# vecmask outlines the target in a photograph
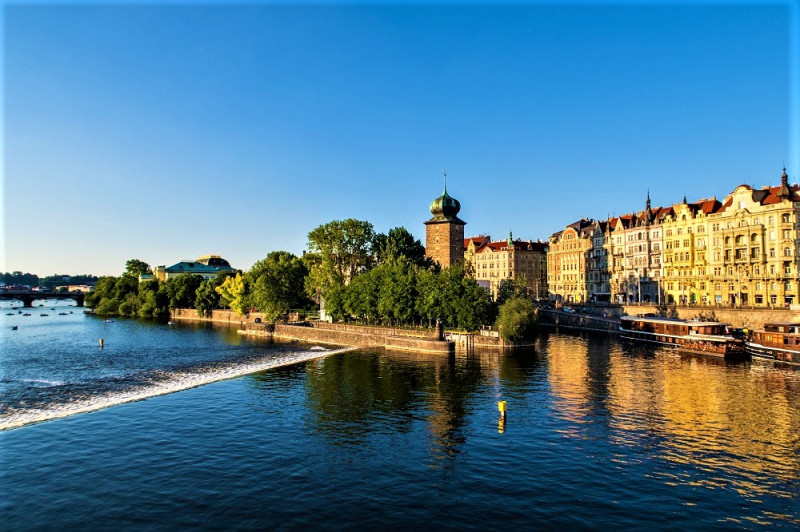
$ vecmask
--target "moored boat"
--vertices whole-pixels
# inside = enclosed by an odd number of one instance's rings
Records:
[[[754,330],[750,339],[746,344],[747,351],[754,357],[792,364],[800,364],[800,323],[775,322],[773,323],[765,323],[763,329]]]
[[[747,356],[743,341],[726,334],[727,325],[713,321],[685,320],[669,318],[622,316],[619,330],[621,338],[627,340],[650,342],[678,349],[682,351],[730,359],[741,359]]]

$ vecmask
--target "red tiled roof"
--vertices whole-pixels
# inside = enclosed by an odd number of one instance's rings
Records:
[[[514,250],[521,251],[544,251],[548,244],[544,242],[537,241],[535,242],[531,241],[513,240]],[[476,249],[476,253],[481,253],[488,249],[494,252],[508,249],[508,241],[494,241],[492,242],[488,242]]]

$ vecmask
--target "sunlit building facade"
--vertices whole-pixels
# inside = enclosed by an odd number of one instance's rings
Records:
[[[530,296],[538,299],[547,297],[547,243],[539,241],[529,241],[515,240],[510,233],[507,241],[491,241],[490,237],[481,235],[464,240],[465,254],[465,261],[476,280],[488,288],[493,297],[496,298],[501,281],[524,279]]]

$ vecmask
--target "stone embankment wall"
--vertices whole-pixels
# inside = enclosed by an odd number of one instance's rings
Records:
[[[173,309],[171,312],[171,319],[175,320],[194,321],[200,321],[216,323],[232,326],[238,326],[243,327],[248,323],[255,323],[255,319],[263,319],[263,314],[258,312],[250,313],[246,315],[241,315],[231,310],[216,310],[212,311],[211,316],[199,316],[197,310],[193,309]]]
[[[583,314],[575,314],[567,313],[557,310],[539,309],[538,315],[540,323],[547,325],[556,325],[560,327],[616,333],[618,332],[619,323],[619,319]]]
[[[718,321],[735,327],[762,328],[764,323],[777,322],[789,322],[800,323],[800,311],[794,311],[786,309],[738,309],[706,307],[676,307],[678,317],[682,319],[691,319],[702,314],[708,317],[712,312]],[[654,306],[646,306],[635,305],[622,307],[626,313],[633,316],[649,313],[657,313],[658,309]]]
[[[330,324],[323,322],[308,322],[302,325],[259,323],[246,323],[243,328],[239,330],[240,334],[289,340],[296,340],[305,342],[364,347],[384,347],[388,349],[405,350],[447,354],[454,353],[454,344],[447,341],[440,341],[433,338],[424,338],[394,334],[402,330],[398,329],[375,327],[364,327],[346,324]],[[409,333],[418,331],[404,331]]]
[[[435,330],[430,330],[410,328],[390,328],[378,326],[362,325],[342,323],[314,322],[308,322],[312,323],[314,328],[321,329],[328,329],[340,331],[353,331],[361,333],[370,332],[380,335],[404,336],[434,340],[438,338]]]

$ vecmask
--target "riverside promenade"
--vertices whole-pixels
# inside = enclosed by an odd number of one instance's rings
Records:
[[[383,347],[387,349],[413,351],[429,353],[451,354],[457,351],[490,350],[505,350],[523,347],[505,342],[496,331],[482,331],[475,333],[460,331],[437,331],[433,329],[392,327],[313,321],[293,323],[277,323],[265,322],[263,314],[255,312],[242,316],[231,310],[215,310],[208,316],[198,316],[196,309],[174,309],[171,314],[171,319],[178,321],[189,321],[206,322],[223,326],[236,328],[239,334],[248,336],[356,347]]]

